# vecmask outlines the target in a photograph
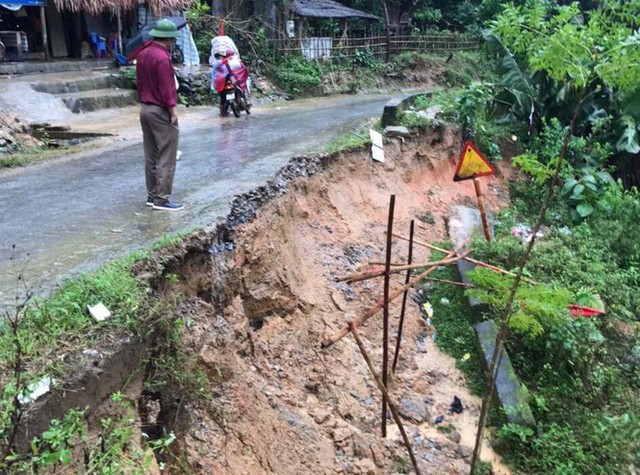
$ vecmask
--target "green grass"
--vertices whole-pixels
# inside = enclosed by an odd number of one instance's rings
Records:
[[[104,338],[112,337],[120,333],[134,334],[140,330],[141,310],[145,303],[148,291],[130,272],[131,265],[140,258],[141,254],[133,254],[127,258],[109,264],[93,272],[68,281],[48,299],[43,301],[36,300],[29,302],[19,321],[18,337],[23,353],[23,360],[32,372],[39,373],[50,371],[59,372],[61,368],[59,355],[86,348]],[[0,326],[0,360],[6,363],[13,361],[15,354],[14,336],[6,320]],[[96,322],[89,314],[87,307],[101,302],[112,312],[112,317],[103,322]]]
[[[177,245],[183,240],[185,235],[190,234],[186,232],[180,232],[182,233],[170,234],[166,234],[162,236],[162,237],[152,244],[152,250],[159,250]]]
[[[0,156],[0,169],[5,168],[17,168],[37,164],[52,159],[61,157],[70,153],[70,149],[66,148],[53,148],[51,149],[39,147],[21,149],[14,153]]]
[[[369,142],[368,133],[361,130],[354,132],[348,132],[340,135],[324,147],[323,151],[330,153],[334,153],[346,148],[360,146],[368,142]],[[362,135],[366,133],[366,136]]]

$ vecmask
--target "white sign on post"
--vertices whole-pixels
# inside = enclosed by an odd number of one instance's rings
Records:
[[[371,146],[371,151],[373,160],[380,162],[384,162],[385,160],[383,146],[383,136],[378,132],[370,128],[370,137],[372,145]]]

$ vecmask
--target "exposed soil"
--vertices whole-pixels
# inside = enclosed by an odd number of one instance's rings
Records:
[[[288,168],[292,173],[279,174],[271,184],[237,199],[226,224],[188,238],[201,244],[197,253],[187,244],[171,255],[161,257],[166,273],[178,274],[178,280],[146,275],[165,298],[179,300],[178,309],[186,324],[182,342],[193,352],[210,379],[213,407],[181,399],[178,414],[159,414],[172,404],[146,397],[139,374],[126,392],[131,401],[138,399],[137,426],[148,433],[163,426],[180,434],[173,448],[194,474],[380,474],[413,473],[397,427],[389,418],[387,439],[380,437],[381,396],[353,338],[349,335],[328,349],[320,349],[321,341],[382,298],[382,279],[349,284],[336,283],[336,278],[384,258],[389,197],[396,194],[395,233],[408,234],[410,219],[422,220],[427,228],[418,230],[416,238],[430,243],[447,239],[447,215],[452,204],[475,204],[473,183],[452,181],[461,142],[459,131],[441,127],[406,141],[391,141],[386,147],[387,163],[374,163],[363,147],[328,156],[294,158]],[[396,374],[391,378],[390,392],[400,411],[423,474],[468,474],[481,400],[470,394],[453,360],[437,349],[416,305],[409,299],[401,353]],[[359,329],[376,367],[380,368],[382,357],[382,318],[380,312]],[[120,141],[133,138],[138,108],[128,108],[127,120],[103,121],[103,131],[118,131]],[[487,208],[498,209],[508,198],[500,177],[483,179]],[[493,462],[494,474],[510,474],[488,445],[483,450],[483,459]],[[420,75],[418,67],[405,81],[431,86],[438,70]],[[349,78],[336,76],[324,84],[325,93],[349,88]],[[406,261],[407,243],[394,239],[393,262]],[[109,400],[94,410],[92,426],[99,426],[100,416],[114,413]],[[396,335],[401,299],[390,305],[392,336]],[[448,411],[455,395],[461,399],[464,410],[460,415]],[[414,262],[428,262],[428,250],[414,249]],[[197,123],[209,112],[186,114],[185,120]],[[401,285],[402,276],[392,278],[392,288]]]
[[[473,184],[451,182],[461,142],[458,131],[441,128],[406,142],[394,141],[386,146],[387,161],[383,164],[372,162],[366,149],[358,149],[315,159],[322,169],[313,175],[296,178],[264,206],[243,210],[247,223],[232,214],[234,252],[224,261],[220,247],[210,249],[210,254],[175,269],[180,278],[162,287],[164,294],[183,296],[179,309],[187,324],[184,339],[210,377],[216,411],[189,407],[189,423],[178,447],[195,473],[220,474],[364,474],[411,473],[412,469],[398,430],[390,419],[387,439],[380,436],[380,394],[351,335],[325,350],[320,348],[322,338],[335,332],[345,322],[364,312],[382,296],[382,279],[349,284],[336,283],[335,278],[353,272],[369,262],[383,261],[389,196],[396,194],[395,233],[407,234],[409,221],[431,213],[436,222],[417,232],[416,239],[434,243],[447,238],[447,213],[453,204],[474,202]],[[416,305],[410,300],[398,368],[392,379],[391,394],[400,409],[423,474],[467,474],[481,400],[470,394],[454,361],[436,348]],[[382,360],[382,320],[380,312],[359,329],[376,367]],[[487,207],[495,210],[507,201],[500,177],[484,180]],[[482,458],[493,462],[494,473],[509,473],[490,448],[485,446]],[[393,262],[406,261],[407,243],[395,239],[393,251]],[[390,306],[392,336],[397,332],[400,298]],[[455,395],[461,399],[464,409],[460,415],[448,411]],[[417,248],[414,262],[428,262],[428,250]],[[435,417],[443,415],[447,430],[438,430]],[[217,277],[224,277],[225,289],[214,288]],[[392,287],[399,286],[403,277],[392,278]]]

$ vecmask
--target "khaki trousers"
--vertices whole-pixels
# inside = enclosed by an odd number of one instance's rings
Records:
[[[140,121],[143,134],[143,141],[145,160],[145,175],[147,192],[148,196],[153,198],[155,204],[163,204],[170,199],[175,171],[178,146],[179,131],[177,126],[171,125],[169,112],[164,108],[156,105],[146,104],[141,104]]]

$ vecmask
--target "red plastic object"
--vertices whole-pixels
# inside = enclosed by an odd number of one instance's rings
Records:
[[[588,307],[576,305],[571,304],[567,306],[573,316],[580,316],[585,317],[600,316],[605,315],[605,312],[600,310]]]

